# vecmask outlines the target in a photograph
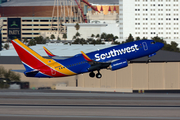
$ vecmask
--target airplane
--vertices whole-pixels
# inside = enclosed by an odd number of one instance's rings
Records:
[[[145,56],[149,56],[150,57],[154,55],[159,50],[164,46],[164,44],[159,42],[155,42],[154,40],[141,40],[127,43],[118,45],[103,49],[95,51],[89,53],[85,53],[81,50],[81,54],[76,54],[76,55],[69,58],[66,57],[62,58],[59,56],[53,55],[48,49],[44,48],[46,52],[50,58],[44,58],[27,46],[17,39],[15,39],[11,41],[24,66],[26,70],[23,71],[24,75],[28,77],[40,77],[38,78],[44,77],[48,78],[57,77],[62,77],[80,74],[89,72],[89,76],[93,78],[93,77],[100,78],[103,76],[100,72],[101,69],[107,69],[112,71],[120,69],[128,66],[128,61]],[[97,71],[97,74],[94,73],[94,71]]]

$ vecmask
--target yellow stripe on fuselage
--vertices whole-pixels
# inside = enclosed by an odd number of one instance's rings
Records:
[[[41,61],[46,65],[59,72],[66,75],[75,75],[76,73],[66,68],[66,67],[52,59],[46,59],[41,56],[31,49],[24,44],[20,41],[17,39],[13,40],[18,43],[20,45],[25,49],[30,52],[33,56],[37,58]],[[64,69],[59,69],[59,67],[60,66]]]

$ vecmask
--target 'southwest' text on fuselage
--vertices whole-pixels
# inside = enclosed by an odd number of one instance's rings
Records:
[[[96,61],[103,60],[107,58],[115,57],[115,56],[124,54],[134,52],[138,50],[139,50],[138,45],[134,44],[133,46],[124,48],[125,49],[119,49],[115,50],[115,49],[109,51],[108,53],[100,54],[99,53],[95,54]]]

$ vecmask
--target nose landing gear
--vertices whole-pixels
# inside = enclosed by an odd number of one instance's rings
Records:
[[[102,74],[98,71],[97,75],[96,73],[96,78],[101,78],[102,76]],[[93,78],[95,75],[95,73],[93,71],[89,73],[89,76]]]

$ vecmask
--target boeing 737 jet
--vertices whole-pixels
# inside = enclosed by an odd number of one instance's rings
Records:
[[[69,58],[53,55],[49,50],[44,47],[45,50],[49,57],[52,57],[49,59],[44,58],[38,54],[30,48],[17,39],[11,41],[24,66],[26,70],[23,71],[24,75],[28,77],[45,77],[49,78],[54,77],[62,77],[80,74],[89,72],[89,77],[95,77],[100,78],[103,76],[100,72],[101,69],[106,69],[114,71],[128,66],[128,61],[145,56],[150,56],[148,57],[155,55],[156,52],[161,49],[164,45],[163,43],[156,42],[153,40],[143,40],[131,42],[103,49],[88,53],[85,54],[82,50],[81,53],[82,54],[78,54]],[[94,73],[94,71],[97,71],[97,74]]]

